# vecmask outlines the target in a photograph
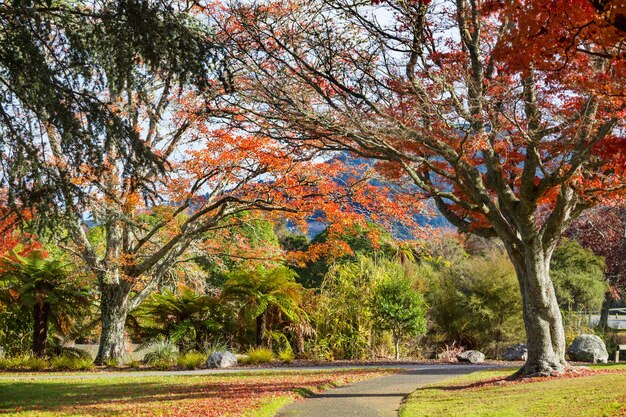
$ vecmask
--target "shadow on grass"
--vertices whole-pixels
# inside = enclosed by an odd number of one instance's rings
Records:
[[[87,410],[89,415],[108,414],[128,404],[135,407],[144,405],[148,408],[159,407],[159,403],[193,400],[237,401],[243,398],[269,396],[301,391],[312,396],[313,392],[302,386],[307,385],[320,385],[332,383],[331,377],[322,375],[316,378],[294,382],[282,375],[273,377],[265,375],[269,382],[256,380],[248,381],[230,376],[206,382],[199,381],[179,380],[169,378],[165,381],[104,381],[97,383],[82,381],[60,381],[50,380],[33,382],[25,381],[8,381],[0,383],[0,413],[37,411],[42,412],[68,412],[75,413]]]

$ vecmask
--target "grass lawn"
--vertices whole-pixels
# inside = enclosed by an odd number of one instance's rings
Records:
[[[483,371],[468,375],[443,383],[419,389],[411,395],[401,409],[400,417],[537,417],[541,416],[560,417],[581,417],[626,416],[626,365],[594,367],[593,369],[612,369],[620,372],[559,379],[553,378],[532,380],[527,382],[481,384],[477,381],[509,376],[514,370]]]
[[[241,416],[270,417],[281,407],[297,398],[300,393],[380,375],[388,371],[370,370],[347,370],[343,371],[318,371],[245,373],[199,376],[111,377],[93,379],[36,379],[26,376],[0,380],[0,414],[6,415],[51,416],[120,415],[131,416],[163,415],[186,416]]]

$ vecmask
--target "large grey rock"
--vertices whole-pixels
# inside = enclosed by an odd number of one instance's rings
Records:
[[[588,334],[584,334],[577,337],[569,347],[567,351],[570,360],[582,362],[600,363],[607,363],[608,359],[608,353],[605,344],[601,338],[595,335]]]
[[[228,351],[219,351],[209,354],[206,364],[208,368],[225,368],[237,365],[237,357],[232,353]]]
[[[502,356],[502,359],[506,361],[526,361],[528,354],[527,346],[524,344],[514,344],[516,345],[509,346],[506,350]]]
[[[461,353],[457,355],[457,360],[461,362],[467,362],[477,364],[475,363],[480,363],[484,362],[485,358],[485,356],[482,352],[475,350],[470,350]]]

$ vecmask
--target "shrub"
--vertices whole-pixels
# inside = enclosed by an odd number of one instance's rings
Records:
[[[108,359],[105,361],[105,365],[108,367],[113,368],[117,368],[119,365],[119,363],[117,359]]]
[[[64,371],[75,371],[90,370],[94,368],[93,360],[90,357],[89,359],[83,358],[79,358],[72,356],[60,356],[52,359],[50,365],[53,370]]]
[[[59,346],[55,351],[56,356],[61,356],[74,357],[82,359],[89,359],[93,360],[89,352],[73,347]]]
[[[206,356],[207,356],[214,352],[219,352],[229,350],[229,347],[226,341],[218,337],[218,338],[214,339],[210,341],[205,341],[202,347],[202,349]]]
[[[168,369],[176,363],[177,355],[174,344],[167,340],[159,340],[149,345],[154,349],[143,357],[143,363],[159,369]]]
[[[0,360],[0,369],[7,370],[21,370],[40,371],[48,368],[49,366],[47,359],[43,358],[35,357],[28,355],[20,355],[22,356],[8,357]]]
[[[141,362],[137,360],[133,359],[127,363],[127,366],[132,369],[139,369],[141,365]]]
[[[259,347],[250,349],[246,352],[247,356],[244,363],[253,364],[262,364],[271,362],[274,358],[274,354],[273,354],[272,350],[264,347]]]
[[[456,346],[456,343],[452,343],[451,345],[446,345],[439,351],[437,355],[437,359],[443,362],[458,362],[457,356],[465,350],[462,346]]]
[[[435,339],[439,342],[450,344],[454,342],[468,348],[476,348],[494,357],[499,357],[504,346],[524,340],[524,323],[522,317],[522,302],[518,283],[514,268],[504,253],[495,252],[485,257],[474,257],[457,264],[444,268],[429,278],[427,296]]]
[[[370,295],[375,284],[376,270],[376,265],[374,260],[360,255],[355,261],[334,264],[324,278],[317,300],[313,317],[315,324],[315,336],[313,354],[320,358],[331,359],[366,359],[371,349],[370,343],[373,324],[369,301]]]
[[[565,240],[554,252],[551,262],[551,276],[553,280],[556,294],[561,309],[576,311],[594,311],[599,310],[602,304],[607,286],[604,274],[605,266],[604,259],[583,248],[578,242]]]
[[[278,355],[279,360],[285,363],[291,363],[295,359],[295,355],[292,349],[286,349],[281,351],[280,351]]]
[[[197,352],[193,351],[189,351],[184,354],[179,356],[177,360],[177,365],[186,369],[191,370],[199,368],[203,365],[206,360],[206,356],[202,353]]]

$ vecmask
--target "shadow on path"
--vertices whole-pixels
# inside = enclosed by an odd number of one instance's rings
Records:
[[[488,366],[462,365],[433,365],[431,366],[419,366],[401,373],[392,375],[379,377],[332,389],[318,394],[314,394],[303,400],[289,405],[284,408],[278,413],[278,417],[395,417],[404,398],[422,386],[435,383],[455,376],[493,368]]]

